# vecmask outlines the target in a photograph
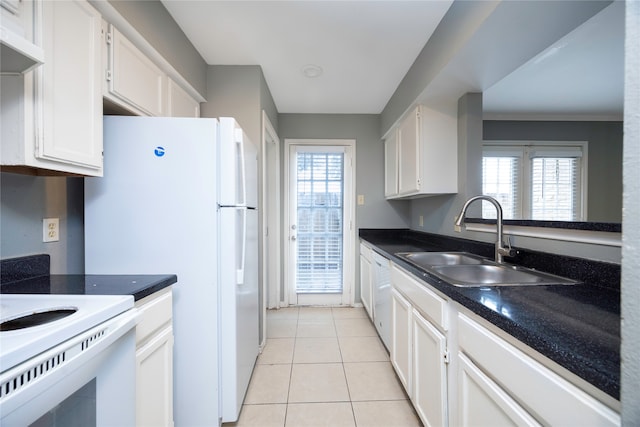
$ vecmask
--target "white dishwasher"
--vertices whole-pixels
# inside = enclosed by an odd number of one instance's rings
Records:
[[[374,251],[372,252],[373,276],[374,324],[381,339],[388,350],[390,349],[391,327],[391,290],[390,267],[390,261],[386,258]]]

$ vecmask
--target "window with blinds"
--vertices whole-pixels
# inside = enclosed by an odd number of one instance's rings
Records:
[[[583,195],[586,190],[586,185],[583,181],[583,157],[586,153],[586,143],[550,145],[523,143],[485,144],[483,148],[483,194],[496,198],[502,204],[505,219],[521,219],[569,221],[584,220],[583,209]],[[496,213],[493,207],[483,202],[482,218],[496,218]]]
[[[297,293],[342,293],[343,281],[343,229],[344,153],[305,152],[297,154],[297,246],[296,289]]]
[[[579,168],[579,158],[543,157],[531,158],[531,220],[547,220],[574,221],[578,219],[579,194],[577,190],[579,181],[577,172]]]
[[[496,199],[501,205],[503,209],[503,214],[505,219],[512,219],[519,218],[521,214],[519,171],[521,167],[521,163],[519,157],[508,156],[503,157],[483,157],[483,163],[482,167],[483,175],[483,194],[488,195]],[[495,208],[489,203],[482,201],[482,218],[491,218],[495,219],[497,215]]]

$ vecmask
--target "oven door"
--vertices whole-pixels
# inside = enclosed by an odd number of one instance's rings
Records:
[[[131,309],[3,373],[0,377],[0,424],[4,427],[21,426],[135,426],[135,327],[138,317],[136,310]]]

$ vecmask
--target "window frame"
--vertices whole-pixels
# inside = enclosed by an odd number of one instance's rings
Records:
[[[514,219],[531,219],[532,215],[531,199],[532,193],[532,153],[543,153],[546,155],[534,157],[554,157],[551,155],[558,152],[558,157],[573,157],[565,154],[577,154],[580,159],[579,170],[576,175],[580,181],[576,185],[579,198],[575,221],[587,221],[588,183],[588,141],[522,141],[512,140],[498,141],[484,140],[482,146],[482,157],[500,157],[500,153],[507,157],[521,157],[518,181],[520,193],[518,199],[520,205],[515,207],[522,217]]]

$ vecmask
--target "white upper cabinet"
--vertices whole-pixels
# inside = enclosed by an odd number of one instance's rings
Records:
[[[105,75],[107,81],[105,97],[116,103],[141,115],[156,116],[166,116],[166,101],[167,75],[118,30],[113,25],[109,25],[106,41],[108,53],[108,68]]]
[[[41,47],[34,44],[35,23],[34,14],[34,1],[0,0],[0,73],[24,73],[41,64],[44,60],[44,53]]]
[[[37,174],[58,174],[63,173],[93,176],[102,176],[102,97],[100,87],[101,66],[100,61],[101,15],[85,0],[69,1],[54,1],[32,2],[31,6],[40,12],[42,33],[35,41],[41,41],[46,60],[43,65],[24,74],[10,74],[2,76],[2,169]]]
[[[418,106],[401,122],[397,130],[393,130],[391,136],[385,140],[385,197],[390,198],[411,198],[442,194],[457,193],[457,111],[442,111],[422,106]],[[394,192],[394,182],[398,190]]]
[[[42,143],[38,145],[37,156],[44,159],[79,165],[101,171],[102,165],[102,103],[100,87],[100,62],[101,16],[87,1],[43,2],[44,22],[44,49],[47,60],[43,67],[38,72],[42,71],[43,127]]]
[[[103,94],[105,98],[114,104],[138,115],[153,116],[188,117],[200,117],[200,103],[173,79],[152,58],[148,56],[133,42],[126,37],[113,25],[103,21],[104,43],[103,61],[105,70],[103,82]]]
[[[168,78],[168,104],[168,116],[175,117],[200,117],[200,103],[193,99],[189,94],[170,78]]]
[[[394,129],[389,137],[384,142],[385,164],[385,197],[388,198],[394,197],[398,195],[398,130]]]

